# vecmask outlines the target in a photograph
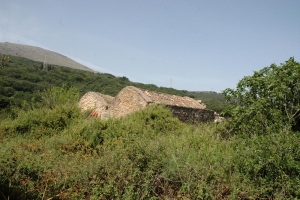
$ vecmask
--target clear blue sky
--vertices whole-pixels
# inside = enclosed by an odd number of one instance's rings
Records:
[[[0,42],[8,42],[38,46],[63,54],[91,68],[96,71],[108,73],[118,76],[125,76],[136,82],[156,84],[160,86],[193,91],[214,91],[219,92],[229,87],[234,89],[240,79],[260,69],[273,63],[279,64],[294,56],[296,61],[300,62],[300,0],[176,0],[54,0],[0,0]]]

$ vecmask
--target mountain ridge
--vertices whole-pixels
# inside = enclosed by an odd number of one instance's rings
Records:
[[[84,65],[73,60],[64,55],[50,50],[44,49],[40,47],[27,45],[11,43],[7,42],[0,42],[0,53],[10,55],[24,57],[32,60],[41,62],[45,62],[48,64],[63,66],[75,69],[77,69],[94,72],[93,71],[93,70],[85,66]]]

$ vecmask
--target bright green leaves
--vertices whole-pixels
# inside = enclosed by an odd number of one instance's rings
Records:
[[[289,60],[279,66],[273,64],[269,67],[266,67],[254,73],[253,76],[246,76],[238,83],[236,89],[226,89],[223,93],[227,101],[231,101],[232,105],[225,112],[231,116],[233,129],[236,132],[250,134],[256,133],[263,134],[267,132],[274,131],[278,132],[280,130],[287,131],[291,129],[298,131],[300,130],[299,122],[300,108],[300,64],[293,59],[295,58],[290,58]]]

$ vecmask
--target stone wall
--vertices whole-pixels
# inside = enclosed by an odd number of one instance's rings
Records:
[[[178,118],[181,121],[187,123],[204,123],[213,122],[214,120],[214,111],[202,109],[196,109],[183,107],[171,106],[167,106],[171,111],[173,116]]]
[[[152,100],[146,97],[140,90],[134,87],[126,87],[118,93],[118,94],[110,105],[108,109],[109,113],[109,116],[118,117],[124,116],[135,111],[145,108],[151,101]]]

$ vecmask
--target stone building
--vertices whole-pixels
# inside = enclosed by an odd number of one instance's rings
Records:
[[[153,103],[166,105],[170,110],[174,116],[184,122],[189,122],[193,123],[202,122],[209,122],[214,121],[214,112],[206,109],[205,105],[189,97],[183,97],[140,89],[132,86],[129,86],[122,89],[114,98],[107,95],[103,96],[102,94],[93,92],[89,92],[84,95],[80,100],[78,104],[82,111],[89,109],[93,109],[90,115],[93,116],[98,116],[102,118],[100,119],[105,119],[109,117],[119,117],[124,116],[130,113],[146,108],[148,105]]]

